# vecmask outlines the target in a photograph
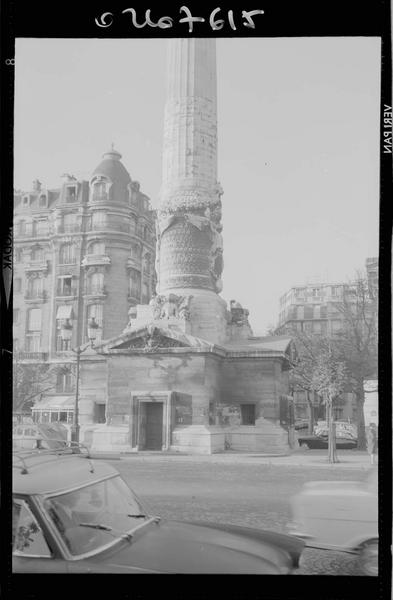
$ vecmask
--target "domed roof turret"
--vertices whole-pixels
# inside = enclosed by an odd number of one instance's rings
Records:
[[[92,179],[96,176],[103,176],[112,182],[111,193],[110,195],[112,200],[123,202],[128,200],[128,192],[127,187],[131,182],[131,178],[128,172],[120,160],[122,156],[119,152],[115,150],[112,143],[112,148],[105,153],[104,152],[103,159],[93,172]]]

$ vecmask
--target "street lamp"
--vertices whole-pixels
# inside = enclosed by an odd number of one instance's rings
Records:
[[[74,349],[70,348],[76,355],[76,388],[75,393],[74,416],[71,432],[71,441],[79,443],[79,432],[80,428],[79,423],[79,385],[80,363],[80,357],[83,352],[86,351],[89,346],[88,344],[84,347],[80,346]],[[61,326],[61,337],[68,347],[71,340],[73,327],[69,319],[66,319]],[[90,343],[90,347],[94,347],[94,342],[97,336],[97,329],[100,327],[93,316],[88,322],[88,336]]]

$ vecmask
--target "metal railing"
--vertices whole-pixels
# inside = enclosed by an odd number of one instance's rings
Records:
[[[41,291],[27,290],[24,295],[24,298],[29,300],[30,299],[46,299],[47,297],[47,292],[44,290]]]
[[[46,352],[30,352],[21,351],[14,353],[15,358],[19,360],[39,360],[46,361],[48,357],[48,353]]]
[[[61,288],[57,289],[56,296],[59,297],[65,297],[76,296],[77,294],[77,290],[75,287],[67,288],[69,287],[65,288]]]

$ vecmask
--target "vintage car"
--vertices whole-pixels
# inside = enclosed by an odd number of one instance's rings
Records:
[[[92,460],[85,452],[74,449],[17,452],[13,458],[13,573],[199,573],[288,574],[298,567],[301,554],[305,544],[298,538],[273,532],[232,525],[168,521],[147,513],[142,503],[124,481],[115,468],[101,460]]]
[[[328,435],[313,435],[304,435],[298,436],[298,442],[299,446],[303,447],[307,447],[311,449],[328,449]],[[355,439],[342,438],[336,437],[336,449],[355,449],[357,446],[357,440]]]
[[[14,450],[29,449],[40,447],[44,449],[53,449],[60,448],[66,445],[67,439],[67,428],[61,423],[34,423],[33,421],[14,424],[12,438]]]
[[[289,525],[289,529],[292,534],[306,540],[306,546],[357,553],[359,557],[359,564],[362,572],[367,575],[378,575],[378,483],[377,468],[372,468],[364,481],[318,481],[305,483],[300,493],[293,498],[291,504],[293,522]]]

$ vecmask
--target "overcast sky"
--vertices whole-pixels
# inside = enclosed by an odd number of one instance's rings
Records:
[[[218,174],[223,189],[224,283],[222,295],[225,300],[236,299],[250,310],[250,321],[255,334],[264,334],[268,325],[277,323],[279,297],[292,286],[314,281],[346,282],[364,264],[366,257],[378,255],[380,56],[380,38],[247,38],[217,39],[218,85]],[[165,39],[90,40],[86,39],[18,39],[16,44],[15,127],[15,187],[27,191],[36,177],[47,187],[60,187],[62,174],[66,172],[88,179],[112,142],[121,153],[124,165],[156,207],[161,177],[161,156],[165,91]]]

